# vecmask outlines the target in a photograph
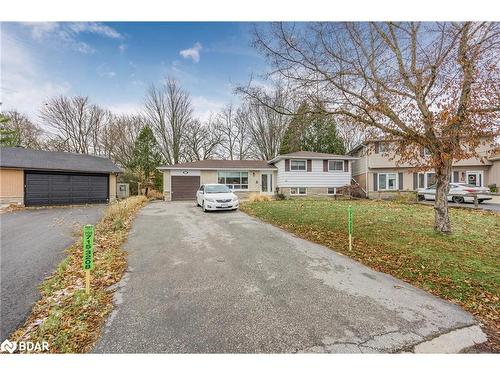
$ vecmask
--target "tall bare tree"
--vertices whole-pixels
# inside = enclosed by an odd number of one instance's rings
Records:
[[[246,99],[239,118],[241,125],[248,129],[251,141],[251,152],[253,156],[265,160],[269,160],[278,155],[282,140],[291,118],[288,113],[283,113],[283,108],[287,108],[291,112],[295,106],[294,102],[291,98],[291,93],[285,87],[280,84],[276,84],[271,90],[266,90],[259,88],[249,91],[243,89],[237,90],[241,93],[243,93]]]
[[[203,160],[212,158],[216,155],[218,146],[220,147],[223,136],[217,123],[210,119],[204,123],[202,123],[198,120],[193,120],[190,125],[189,125],[185,135],[183,144],[184,144],[183,154],[185,160],[188,161]]]
[[[154,131],[160,146],[161,151],[167,163],[172,164],[178,163],[182,158],[181,152],[183,147],[183,137],[193,117],[193,111],[189,94],[181,88],[177,82],[171,78],[167,78],[164,83],[158,86],[152,85],[149,90],[146,96],[145,107],[146,116]]]
[[[146,125],[146,121],[144,117],[140,115],[114,115],[106,128],[106,130],[101,136],[101,142],[102,146],[106,151],[110,158],[122,166],[127,167],[132,164],[134,145],[136,140],[142,128]]]
[[[90,103],[88,97],[80,97],[80,96],[69,98],[64,96],[60,96],[49,100],[42,109],[40,117],[54,133],[52,144],[58,149],[71,152],[87,154],[98,154],[102,152],[102,148],[100,144],[100,131],[110,118],[110,113],[98,106]]]
[[[14,136],[16,146],[20,146],[28,148],[37,149],[42,149],[45,141],[45,133],[42,128],[35,124],[26,115],[14,110],[3,113],[7,120],[4,125],[5,129],[12,132]]]
[[[382,23],[314,23],[297,25],[279,23],[255,30],[255,45],[268,59],[273,67],[273,74],[286,80],[308,99],[317,97],[327,104],[328,112],[338,116],[338,122],[353,123],[367,129],[377,129],[380,134],[396,141],[400,163],[408,163],[416,168],[432,169],[436,172],[437,188],[435,204],[435,229],[442,233],[451,233],[451,228],[446,197],[449,189],[452,162],[474,156],[479,157],[476,150],[483,135],[499,134],[500,88],[499,60],[500,52],[499,23],[397,23]],[[430,151],[430,158],[419,157],[424,146]]]

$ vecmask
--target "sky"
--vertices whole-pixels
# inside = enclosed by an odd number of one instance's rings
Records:
[[[98,104],[117,113],[135,113],[142,110],[145,94],[151,84],[158,84],[168,76],[175,78],[183,88],[191,94],[195,116],[204,120],[227,104],[239,101],[233,90],[236,85],[247,83],[251,76],[257,76],[265,71],[266,65],[265,59],[251,46],[251,23],[223,23],[125,22],[101,23],[96,22],[60,23],[2,23],[0,27],[1,92],[2,112],[15,109],[36,119],[40,108],[49,98],[61,95],[74,96],[88,96],[92,103]]]

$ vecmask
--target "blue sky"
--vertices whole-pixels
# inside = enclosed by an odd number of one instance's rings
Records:
[[[159,83],[166,75],[176,78],[183,87],[191,93],[195,114],[203,120],[229,102],[237,103],[238,99],[233,92],[234,85],[246,83],[251,74],[261,74],[266,67],[264,58],[251,47],[250,23],[133,23],[1,23],[1,72],[2,110],[16,109],[35,117],[46,99],[58,95],[80,95],[89,96],[93,102],[117,112],[133,113],[141,108],[148,85]]]

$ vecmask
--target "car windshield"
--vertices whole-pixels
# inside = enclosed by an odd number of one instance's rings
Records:
[[[204,192],[207,193],[229,193],[232,191],[225,185],[205,185],[205,189]]]

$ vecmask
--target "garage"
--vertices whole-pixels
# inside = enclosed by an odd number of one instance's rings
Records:
[[[39,206],[108,203],[116,200],[116,183],[117,175],[123,171],[108,158],[93,155],[64,152],[56,152],[28,149],[21,147],[12,147],[8,148],[0,148],[0,205],[12,205]]]
[[[108,190],[109,186],[108,175],[98,174],[66,173],[49,173],[33,171],[25,171],[25,206],[49,205],[85,204],[90,203],[107,203],[109,194]]]
[[[172,196],[172,200],[194,200],[196,197],[196,193],[200,185],[200,176],[171,176],[171,182],[172,190],[171,188]]]

